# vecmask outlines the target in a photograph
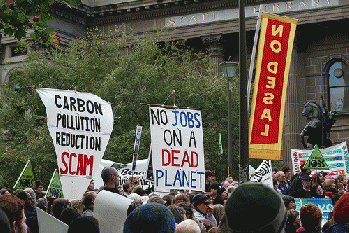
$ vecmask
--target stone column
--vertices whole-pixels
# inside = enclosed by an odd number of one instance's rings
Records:
[[[291,149],[303,149],[301,142],[300,133],[305,125],[305,118],[301,114],[303,107],[304,102],[306,98],[305,77],[305,62],[302,54],[298,54],[297,49],[296,39],[293,48],[291,65],[289,73],[287,92],[285,111],[284,128],[283,138],[282,145],[282,158],[284,162],[288,164],[290,168],[292,168]]]
[[[219,65],[224,59],[223,46],[221,42],[222,42],[222,35],[220,34],[216,34],[214,35],[202,36],[201,38],[205,46],[207,46],[208,52],[210,56],[210,65],[214,65],[215,67],[215,74],[218,74],[219,72]]]

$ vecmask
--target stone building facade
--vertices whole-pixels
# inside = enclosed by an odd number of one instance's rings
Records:
[[[306,124],[306,119],[301,114],[304,104],[308,101],[315,101],[319,104],[322,95],[326,105],[337,111],[336,123],[332,128],[331,139],[334,144],[349,140],[349,26],[349,0],[292,0],[288,1],[260,0],[246,0],[246,23],[247,45],[248,55],[252,51],[258,12],[261,4],[263,11],[298,19],[287,93],[282,153],[283,162],[291,163],[290,150],[294,148],[302,149],[301,139],[299,135]],[[74,7],[65,4],[57,6],[52,12],[55,20],[50,24],[57,29],[56,34],[61,37],[61,44],[68,44],[72,38],[86,36],[87,31],[94,29],[101,31],[120,30],[133,33],[140,36],[145,32],[154,32],[158,29],[166,29],[169,40],[178,40],[187,39],[189,44],[199,49],[204,49],[211,54],[211,62],[218,65],[220,62],[229,60],[238,61],[239,49],[239,23],[238,0],[230,0],[213,1],[205,0],[144,0],[140,1],[130,0],[126,1],[106,0],[99,1],[89,0],[84,0],[82,6]],[[0,66],[1,82],[8,81],[7,73],[11,64]],[[2,55],[7,56],[4,52],[12,43],[3,44]]]

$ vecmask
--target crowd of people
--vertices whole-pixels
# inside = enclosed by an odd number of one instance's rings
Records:
[[[39,226],[36,208],[39,208],[68,225],[68,233],[80,232],[89,233],[99,232],[99,222],[94,216],[94,202],[100,191],[104,190],[124,196],[132,200],[127,210],[127,218],[124,224],[123,233],[150,232],[192,233],[239,232],[291,233],[300,232],[323,232],[327,233],[338,232],[349,232],[349,197],[347,177],[339,174],[335,179],[322,172],[311,174],[310,170],[302,169],[301,173],[291,177],[290,169],[284,166],[281,170],[273,169],[273,175],[274,189],[259,183],[251,183],[239,184],[229,176],[222,182],[216,181],[213,172],[205,171],[205,192],[178,190],[172,190],[166,194],[155,193],[151,188],[143,189],[139,184],[137,178],[133,177],[121,185],[117,170],[112,167],[105,167],[101,174],[104,183],[103,187],[94,187],[93,179],[80,200],[71,200],[60,198],[46,197],[42,182],[36,181],[35,189],[13,190],[2,188],[0,192],[0,232],[12,232],[16,233],[39,232]],[[328,222],[322,227],[322,212],[315,204],[308,204],[301,207],[299,213],[296,209],[295,198],[331,198],[334,208],[330,214]]]

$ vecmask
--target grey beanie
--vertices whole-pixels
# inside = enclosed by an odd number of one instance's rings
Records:
[[[265,185],[258,183],[246,183],[240,185],[233,193],[226,203],[225,209],[228,225],[232,232],[241,232],[248,233],[246,232],[265,233],[278,233],[283,232],[287,216],[287,212],[281,197],[272,189]]]

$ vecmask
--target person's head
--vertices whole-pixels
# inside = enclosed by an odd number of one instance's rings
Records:
[[[301,175],[308,174],[306,175],[310,175],[311,174],[311,170],[310,169],[306,169],[304,168],[305,164],[305,163],[300,166],[301,171]]]
[[[168,195],[165,195],[161,198],[165,201],[165,205],[168,206],[173,205],[174,203],[174,198],[176,198],[172,195],[166,194]],[[176,197],[178,195],[177,193]]]
[[[105,186],[114,188],[118,186],[119,180],[119,176],[117,170],[113,167],[106,167],[102,170],[101,175],[101,177],[103,181]]]
[[[66,233],[79,233],[83,232],[88,233],[98,233],[100,232],[99,227],[99,223],[97,219],[91,216],[82,216],[84,217],[80,217],[71,222],[70,226],[69,224],[68,232]]]
[[[303,188],[307,190],[309,190],[311,187],[311,180],[312,178],[308,175],[306,174],[301,177],[302,183]]]
[[[287,224],[290,225],[294,225],[299,226],[300,221],[299,216],[299,212],[294,209],[291,209],[287,211],[288,215],[287,220]]]
[[[209,183],[213,181],[214,179],[214,177],[212,171],[206,170],[205,173],[205,181]]]
[[[23,191],[27,192],[30,196],[28,196],[28,203],[30,207],[34,207],[36,202],[36,195],[33,189],[31,188],[27,188]]]
[[[175,229],[175,233],[201,233],[200,227],[198,225],[195,221],[191,219],[188,219],[181,222],[181,223],[177,225]]]
[[[158,203],[164,205],[166,204],[166,201],[162,200],[164,199],[159,196],[155,195],[153,196],[152,196],[148,199],[147,203],[155,203],[153,202]]]
[[[238,186],[238,187],[229,198],[225,206],[225,212],[228,225],[232,232],[238,232],[242,233],[246,232],[265,233],[278,233],[283,232],[287,217],[287,212],[284,203],[277,192],[265,185],[258,183],[245,183]],[[254,219],[251,221],[247,222],[248,219]]]
[[[276,178],[277,182],[281,184],[285,184],[286,182],[286,177],[284,172],[282,171],[278,171],[276,174]]]
[[[198,194],[194,196],[193,200],[193,204],[196,209],[200,212],[204,214],[208,213],[208,212],[211,208],[210,206],[209,197],[203,194]]]
[[[279,170],[283,171],[286,177],[286,179],[290,179],[291,177],[291,171],[289,167],[288,166],[284,166]]]
[[[315,190],[316,195],[319,196],[323,196],[324,195],[324,191],[322,187],[323,186],[318,185]]]
[[[278,169],[274,167],[273,169],[272,167],[272,176],[273,180],[276,180],[276,174],[278,171]]]
[[[125,193],[123,187],[124,186],[119,185],[117,188],[120,195],[124,195]]]
[[[321,172],[316,172],[312,175],[313,183],[318,185],[322,184],[324,180],[323,173]]]
[[[147,203],[146,205],[142,205],[131,212],[128,216],[124,224],[123,233],[131,233],[152,232],[173,233],[175,230],[175,219],[171,211],[165,206],[161,204],[157,203]]]
[[[94,191],[88,191],[90,192],[86,192],[83,196],[82,201],[83,209],[84,211],[89,210],[93,210],[94,206],[94,202],[96,197],[97,197],[97,193]]]
[[[334,184],[335,186],[335,180],[333,179],[326,179],[323,183],[323,188],[325,192],[328,191],[330,191],[333,187]]]
[[[219,223],[223,217],[224,213],[224,206],[219,204],[215,205],[213,205],[212,210],[213,215],[217,221],[217,223]]]
[[[73,221],[78,218],[82,216],[81,215],[78,210],[72,207],[68,207],[63,210],[60,216],[60,220],[68,225],[70,225],[72,222]]]
[[[25,224],[24,205],[24,201],[19,199],[17,196],[13,195],[3,195],[1,196],[0,197],[0,209],[2,209],[5,213],[11,225],[11,229],[12,229],[16,228],[15,223],[18,224]]]
[[[317,206],[311,203],[309,203],[301,207],[300,212],[300,218],[302,225],[305,229],[306,230],[310,232],[313,230],[317,230],[321,229],[322,212],[321,211]]]
[[[172,205],[168,206],[169,209],[172,213],[175,219],[175,222],[178,224],[186,219],[186,210],[185,212],[184,208],[174,205]]]
[[[189,194],[178,194],[174,197],[173,202],[173,203],[177,205],[182,202],[189,203],[190,203],[190,199],[188,195]]]
[[[82,200],[81,200],[74,199],[70,201],[71,207],[74,208],[80,212],[78,213],[82,213],[84,208],[83,203],[82,205]]]
[[[41,209],[46,212],[48,208],[48,202],[46,198],[39,198],[36,203],[36,207],[37,207]]]
[[[133,189],[132,193],[136,193],[141,196],[146,195],[145,191],[144,190],[141,186],[135,186]]]
[[[133,187],[130,181],[128,181],[123,184],[123,188],[124,192],[128,193],[129,195],[132,191]]]
[[[62,212],[65,208],[70,207],[70,201],[68,199],[58,198],[53,201],[53,206],[52,204],[51,210],[52,214],[55,218],[60,219],[60,216]]]
[[[348,179],[345,174],[339,174],[337,177],[337,182],[342,183],[345,187],[348,183]]]
[[[284,202],[284,204],[287,210],[294,209],[296,209],[295,199],[292,196],[286,195],[284,196],[282,197],[284,198],[282,198]]]
[[[333,221],[336,223],[349,223],[349,193],[346,193],[342,195],[337,202],[333,210]]]
[[[87,186],[87,191],[94,191],[95,187],[94,189],[94,181],[93,178],[90,182],[88,188]]]
[[[220,193],[220,189],[219,184],[217,181],[213,181],[212,184],[211,184],[209,189],[210,189],[211,194],[216,195]]]
[[[186,218],[189,219],[194,219],[194,211],[192,205],[193,204],[183,202],[179,202],[181,203],[177,204],[178,206],[183,208],[186,212]]]
[[[36,193],[40,193],[39,194],[43,192],[43,183],[41,181],[37,180],[35,183],[35,189]]]
[[[9,190],[5,188],[2,188],[0,191],[0,195],[10,195],[11,194]]]

